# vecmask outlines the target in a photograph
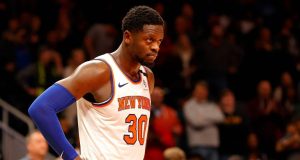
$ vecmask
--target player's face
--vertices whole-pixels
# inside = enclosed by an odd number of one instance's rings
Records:
[[[149,65],[153,64],[158,54],[160,47],[160,45],[163,39],[164,35],[164,30],[163,26],[159,25],[146,25],[143,27],[143,31],[137,33],[133,33],[132,38],[132,46],[131,46],[133,57],[140,63],[144,65]]]

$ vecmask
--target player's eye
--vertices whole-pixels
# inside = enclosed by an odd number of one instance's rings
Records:
[[[153,41],[153,39],[151,38],[147,38],[146,41],[148,43],[152,43]]]

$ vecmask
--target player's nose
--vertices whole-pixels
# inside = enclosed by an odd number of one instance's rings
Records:
[[[151,48],[152,52],[158,53],[158,52],[160,48],[158,43],[153,43],[153,45],[151,45]]]

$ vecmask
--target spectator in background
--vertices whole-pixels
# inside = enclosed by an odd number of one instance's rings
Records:
[[[182,102],[188,95],[192,90],[193,85],[196,80],[196,71],[198,68],[197,64],[199,59],[198,58],[194,51],[194,48],[192,44],[190,39],[187,34],[183,33],[183,34],[178,35],[176,42],[173,46],[172,53],[167,55],[167,59],[165,59],[164,64],[160,66],[160,70],[157,71],[161,75],[160,77],[166,87],[170,90],[170,94],[166,96],[167,101],[173,101],[172,105],[177,106],[182,106]],[[164,73],[170,73],[167,75]],[[176,103],[174,100],[175,97]]]
[[[35,131],[29,135],[28,136],[26,139],[26,143],[27,153],[28,154],[19,160],[53,160],[56,158],[54,157],[48,153],[48,144],[46,140],[43,136],[39,131]]]
[[[6,28],[4,32],[2,32],[2,38],[3,40],[8,42],[11,43],[15,43],[17,38],[17,31],[20,27],[20,23],[18,18],[16,17],[9,19],[7,29]]]
[[[173,40],[176,39],[177,36],[180,35],[184,34],[188,34],[188,25],[187,20],[183,15],[180,15],[176,16],[176,17],[174,21],[174,33],[172,34],[172,38]]]
[[[84,50],[79,48],[76,48],[71,51],[71,55],[68,60],[67,62],[67,66],[64,69],[63,73],[63,77],[66,77],[72,74],[75,69],[82,63],[86,60],[85,55],[86,57]]]
[[[247,105],[247,116],[249,117],[249,121],[251,129],[256,133],[261,144],[263,151],[264,152],[270,156],[274,156],[275,152],[275,143],[277,139],[282,134],[280,128],[281,123],[280,116],[278,112],[278,107],[272,96],[272,87],[269,81],[265,80],[263,80],[258,83],[257,88],[257,96],[252,99]]]
[[[176,110],[172,108],[164,103],[164,97],[165,93],[163,89],[159,87],[155,87],[152,94],[151,99],[152,97],[152,115],[153,120],[152,120],[154,128],[155,133],[160,137],[161,143],[164,147],[172,147],[178,145],[178,140],[179,140],[183,130],[182,131],[182,126],[177,114]]]
[[[233,33],[228,33],[226,37],[227,41],[232,45],[234,52],[232,53],[233,55],[231,59],[228,61],[230,61],[229,64],[231,64],[228,69],[227,75],[228,87],[229,88],[236,94],[236,96],[245,91],[243,89],[242,91],[240,85],[241,85],[240,73],[240,69],[242,62],[243,62],[245,53],[244,50],[238,43],[236,35]],[[236,97],[237,99],[240,97]]]
[[[29,11],[23,10],[22,9],[18,15],[20,23],[20,25],[24,28],[29,28],[31,21],[32,16],[33,18],[33,13]]]
[[[282,73],[280,78],[280,82],[276,87],[274,91],[274,99],[277,103],[279,106],[280,112],[282,115],[283,120],[287,122],[287,121],[291,120],[289,118],[292,116],[295,109],[296,101],[297,100],[296,89],[292,75],[287,71]]]
[[[198,66],[197,64],[199,59],[195,53],[193,45],[190,39],[187,34],[180,34],[182,35],[178,35],[177,39],[178,37],[176,44],[175,42],[174,51],[175,55],[177,55],[180,60],[182,65],[182,70],[181,68],[180,74],[183,80],[184,91],[186,91],[190,92],[192,88],[192,86],[194,82],[194,76],[195,72],[198,68]]]
[[[21,111],[26,112],[27,103],[31,103],[25,95],[27,94],[22,90],[20,90],[21,86],[16,79],[15,75],[17,73],[15,61],[13,59],[9,58],[5,58],[3,57],[0,61],[0,83],[0,97],[5,100],[9,103],[15,106]]]
[[[225,32],[224,28],[218,24],[214,24],[211,29],[210,35],[200,46],[197,50],[198,53],[201,54],[200,68],[200,72],[204,79],[209,83],[212,97],[217,100],[219,94],[223,89],[228,88],[228,84],[227,75],[234,70],[236,70],[240,62],[240,58],[242,54],[241,50],[237,50],[235,46],[227,41],[224,36]]]
[[[171,147],[164,150],[164,160],[186,160],[186,157],[185,152],[181,149],[177,147]]]
[[[297,127],[297,121],[299,121],[298,123],[300,122],[300,118],[299,120],[296,119],[287,124],[286,131],[282,138],[279,139],[276,143],[276,150],[279,155],[278,157],[281,159],[288,160],[298,160],[300,157],[300,131]]]
[[[115,48],[115,45],[117,37],[117,31],[113,25],[111,24],[95,24],[91,26],[86,35],[84,38],[84,46],[88,54],[88,59],[92,59],[101,54],[106,53],[112,52]]]
[[[221,110],[217,104],[210,102],[208,98],[209,92],[208,86],[206,82],[200,81],[195,85],[193,95],[186,103],[184,106],[184,112],[187,130],[188,144],[190,148],[190,154],[196,154],[200,155],[204,157],[204,159],[211,160],[218,160],[218,150],[220,142],[219,141],[219,132],[217,124],[222,122],[224,120],[224,116]]]
[[[17,79],[19,83],[22,87],[27,93],[29,95],[33,97],[34,98],[44,91],[45,89],[58,80],[62,76],[63,68],[60,55],[55,51],[46,47],[43,47],[39,52],[39,54],[37,62],[32,64],[28,67],[24,68],[17,73]]]
[[[70,53],[72,49],[72,47],[77,47],[72,45],[71,28],[72,24],[71,23],[71,19],[67,8],[62,7],[59,12],[58,17],[55,28],[56,34],[57,34],[58,42],[60,46],[58,46],[57,50],[61,55],[64,65],[67,60],[69,55],[68,53]],[[72,2],[70,1],[65,1],[68,2]],[[68,3],[67,5],[69,5]]]
[[[299,60],[299,48],[297,44],[299,43],[297,37],[295,33],[295,23],[293,19],[293,17],[287,17],[287,18],[283,20],[282,26],[278,36],[277,38],[278,42],[276,43],[279,43],[277,47],[283,52],[291,56],[297,60]],[[299,61],[295,61],[293,62],[297,62]]]
[[[31,52],[34,56],[35,61],[37,58],[38,50],[38,46],[40,46],[41,38],[41,27],[42,23],[40,17],[36,15],[34,15],[31,17],[30,24],[28,32],[28,44]]]
[[[59,51],[62,47],[62,46],[59,39],[59,34],[57,30],[52,29],[52,30],[47,31],[47,33],[46,34],[43,42],[45,46],[54,50]]]
[[[198,66],[198,60],[197,56],[194,51],[194,47],[192,41],[193,31],[192,26],[193,13],[193,9],[190,4],[186,3],[182,6],[182,13],[175,17],[175,21],[172,22],[173,26],[167,26],[169,31],[162,45],[165,45],[165,47],[160,47],[164,50],[160,55],[159,53],[160,58],[157,65],[155,67],[158,69],[154,69],[162,83],[162,85],[169,89],[171,91],[166,96],[166,101],[176,107],[182,106],[182,103],[191,91],[193,86],[196,80],[194,80]],[[167,71],[168,75],[165,74]],[[176,101],[173,100],[175,97]]]
[[[164,99],[165,94],[164,90],[160,87],[155,87],[151,95],[152,100],[152,104],[151,113],[152,116],[150,120],[149,135],[146,151],[145,160],[157,159],[163,159],[163,151],[167,148],[177,146],[179,145],[179,141],[183,132],[182,125],[177,114],[176,110],[165,104]]]
[[[256,133],[254,132],[250,132],[247,137],[247,145],[246,156],[246,160],[268,160],[268,157],[266,153],[262,151],[261,145]]]
[[[186,1],[182,3],[180,10],[180,17],[181,15],[183,19],[184,18],[186,24],[185,25],[185,31],[186,29],[185,33],[192,39],[196,36],[195,33],[196,33],[195,30],[195,15],[194,6],[189,2]]]
[[[272,52],[274,48],[273,45],[272,39],[272,35],[271,30],[267,27],[264,27],[260,28],[258,37],[257,38],[255,42],[255,49],[259,52]]]
[[[282,63],[282,57],[278,56],[281,54],[276,54],[275,45],[274,47],[273,38],[274,38],[273,33],[269,27],[261,27],[258,32],[258,36],[257,36],[255,41],[254,50],[252,54],[252,62],[253,68],[254,74],[250,74],[256,79],[254,80],[267,79],[269,80],[271,84],[274,84],[274,80],[281,74],[283,66],[286,67],[284,66],[278,65],[278,63]]]
[[[248,128],[247,124],[246,119],[240,109],[237,105],[234,93],[231,90],[227,89],[221,93],[219,104],[223,113],[225,117],[224,121],[223,122],[219,124],[220,140],[220,145],[219,152],[222,160],[227,160],[227,159],[236,155],[243,156],[245,155],[246,145],[247,130]]]

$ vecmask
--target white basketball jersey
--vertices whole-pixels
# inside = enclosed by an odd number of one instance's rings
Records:
[[[80,155],[82,159],[95,160],[142,160],[144,156],[147,137],[151,105],[150,96],[147,77],[140,72],[140,80],[136,82],[129,79],[122,71],[116,62],[110,54],[105,54],[96,58],[103,61],[109,65],[111,70],[111,74],[112,94],[110,98],[104,102],[100,103],[92,103],[83,98],[79,99],[77,103],[78,124],[80,141]],[[143,72],[146,72],[143,66],[139,67]]]

